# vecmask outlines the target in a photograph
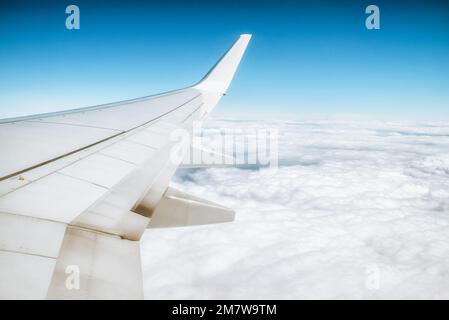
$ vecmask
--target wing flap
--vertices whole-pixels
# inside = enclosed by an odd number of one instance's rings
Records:
[[[180,191],[176,189],[169,187],[153,213],[148,228],[158,228],[173,227],[190,226],[230,222],[234,220],[235,216],[235,212],[233,210],[220,205]]]
[[[66,228],[66,224],[14,214],[0,213],[0,250],[5,251],[53,258],[57,258],[63,236]]]
[[[140,249],[139,242],[126,240],[116,237],[73,227],[69,227],[66,232],[60,253],[46,298],[51,299],[143,299],[143,286],[141,272]],[[71,282],[69,277],[71,274],[79,277],[79,281]]]
[[[4,251],[0,251],[0,299],[45,299],[56,264],[57,259],[33,255]]]

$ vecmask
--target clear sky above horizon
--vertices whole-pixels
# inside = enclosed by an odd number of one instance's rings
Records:
[[[143,96],[188,86],[198,81],[241,33],[252,33],[253,38],[229,91],[217,109],[217,115],[235,116],[240,115],[302,119],[310,117],[345,116],[390,117],[396,119],[449,119],[449,5],[439,1],[354,1],[326,1],[315,4],[310,1],[253,1],[225,2],[203,1],[170,1],[141,3],[137,1],[46,1],[34,2],[20,1],[0,4],[0,118],[75,108]],[[65,25],[65,7],[70,4],[78,4],[81,14],[81,30],[66,30]],[[380,6],[381,30],[366,30],[365,25],[365,9],[370,3]]]

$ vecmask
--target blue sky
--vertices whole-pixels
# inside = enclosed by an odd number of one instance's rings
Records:
[[[217,109],[217,115],[234,116],[240,115],[302,119],[312,117],[345,116],[387,117],[403,119],[449,119],[449,6],[437,1],[409,1],[405,3],[388,1],[326,1],[315,4],[298,1],[242,1],[236,2],[190,1],[178,2],[170,1],[142,3],[138,1],[56,1],[1,3],[0,11],[0,117],[6,117],[67,109],[127,99],[184,87],[197,82],[241,33],[253,33],[253,39],[228,94]],[[381,30],[365,29],[365,7],[370,4],[378,4],[381,12]],[[65,6],[77,3],[81,12],[81,30],[65,29]]]

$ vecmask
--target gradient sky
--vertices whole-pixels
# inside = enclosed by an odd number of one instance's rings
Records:
[[[227,95],[215,113],[231,117],[239,115],[302,119],[312,117],[347,116],[389,117],[396,119],[449,119],[449,5],[436,1],[409,1],[405,2],[379,1],[324,1],[314,5],[309,1],[240,1],[232,2],[192,1],[177,2],[171,1],[142,3],[138,1],[71,1],[20,1],[0,4],[0,118],[74,108],[138,97],[188,86],[198,81],[241,33],[253,33],[253,39]],[[381,30],[365,29],[365,7],[370,4],[378,4],[381,12]],[[81,30],[65,29],[65,6],[77,3],[81,12]]]

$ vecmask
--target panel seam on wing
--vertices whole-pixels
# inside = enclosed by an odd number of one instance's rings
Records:
[[[34,256],[56,260],[57,258],[58,257],[53,257],[39,254],[29,253],[15,250],[1,249],[0,250],[0,251],[12,253],[17,254],[29,255]]]
[[[83,147],[62,155],[43,162],[19,171],[13,173],[0,178],[0,182],[1,181],[8,179],[23,173],[37,168],[53,162],[91,147],[97,145],[121,135],[132,131],[149,124],[175,111],[189,103],[202,95],[200,92],[199,94],[190,99],[179,106],[159,116],[140,125],[121,132],[91,144],[87,146]]]
[[[51,124],[71,126],[79,127],[92,128],[101,129],[119,132],[126,132],[123,130],[106,127],[96,126],[91,125],[79,124],[63,122],[54,121],[34,120],[30,120],[26,121],[26,120],[22,122],[31,123],[38,123]]]

